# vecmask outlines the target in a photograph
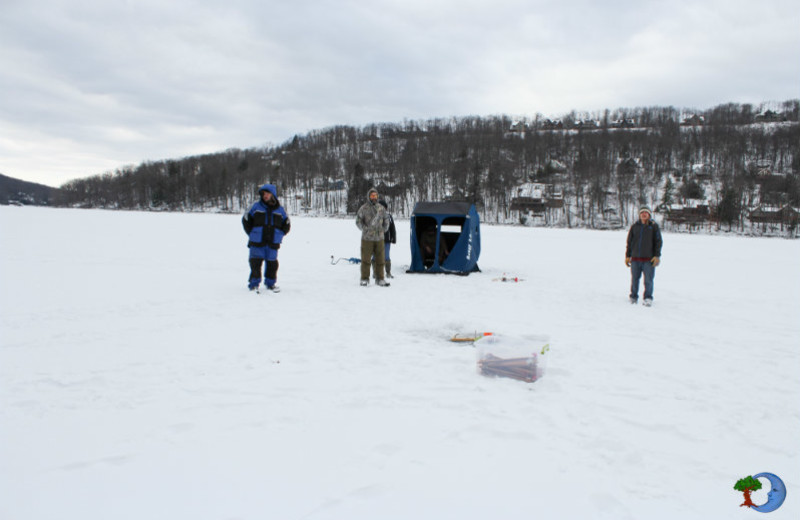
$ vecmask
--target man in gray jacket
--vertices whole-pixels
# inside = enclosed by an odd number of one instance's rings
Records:
[[[377,285],[385,287],[391,285],[384,280],[385,253],[384,248],[384,233],[389,229],[390,221],[387,211],[378,201],[378,191],[373,188],[368,191],[369,201],[360,207],[356,215],[356,225],[362,231],[361,250],[361,285],[366,287],[369,283],[371,261],[374,255],[375,261],[375,276]]]
[[[634,223],[629,230],[626,244],[625,263],[631,270],[631,286],[629,300],[631,304],[636,304],[638,300],[640,277],[644,274],[644,306],[652,306],[653,296],[653,288],[655,269],[660,263],[661,251],[663,243],[662,237],[658,224],[652,220],[652,213],[648,206],[643,206],[639,211],[640,220]]]

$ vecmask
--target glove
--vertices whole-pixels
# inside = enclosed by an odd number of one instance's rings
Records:
[[[626,257],[625,260],[625,265],[628,267],[630,267],[631,263],[631,257]]]
[[[651,260],[652,265],[655,267],[659,265],[660,264],[660,260],[659,257],[653,257]]]

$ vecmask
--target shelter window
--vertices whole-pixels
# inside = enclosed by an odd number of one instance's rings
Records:
[[[440,230],[440,263],[444,261],[450,253],[463,232],[464,226],[466,221],[466,217],[458,216],[444,218]]]

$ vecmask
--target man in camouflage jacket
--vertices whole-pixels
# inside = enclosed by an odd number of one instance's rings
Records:
[[[387,211],[378,201],[378,192],[374,188],[369,190],[368,195],[369,201],[360,207],[356,215],[356,225],[362,231],[361,248],[361,286],[369,285],[370,268],[373,255],[375,259],[375,276],[377,285],[386,287],[390,285],[384,279],[385,254],[384,247],[384,233],[389,229],[390,221]]]

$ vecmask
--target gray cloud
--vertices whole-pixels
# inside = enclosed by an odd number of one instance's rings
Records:
[[[760,3],[710,0],[664,2],[651,1],[417,1],[198,1],[9,0],[0,19],[0,89],[0,173],[52,185],[138,162],[282,142],[296,134],[333,125],[484,114],[559,115],[569,111],[652,105],[705,108],[726,102],[756,102],[797,98],[800,81],[800,14],[792,1],[766,0]]]

